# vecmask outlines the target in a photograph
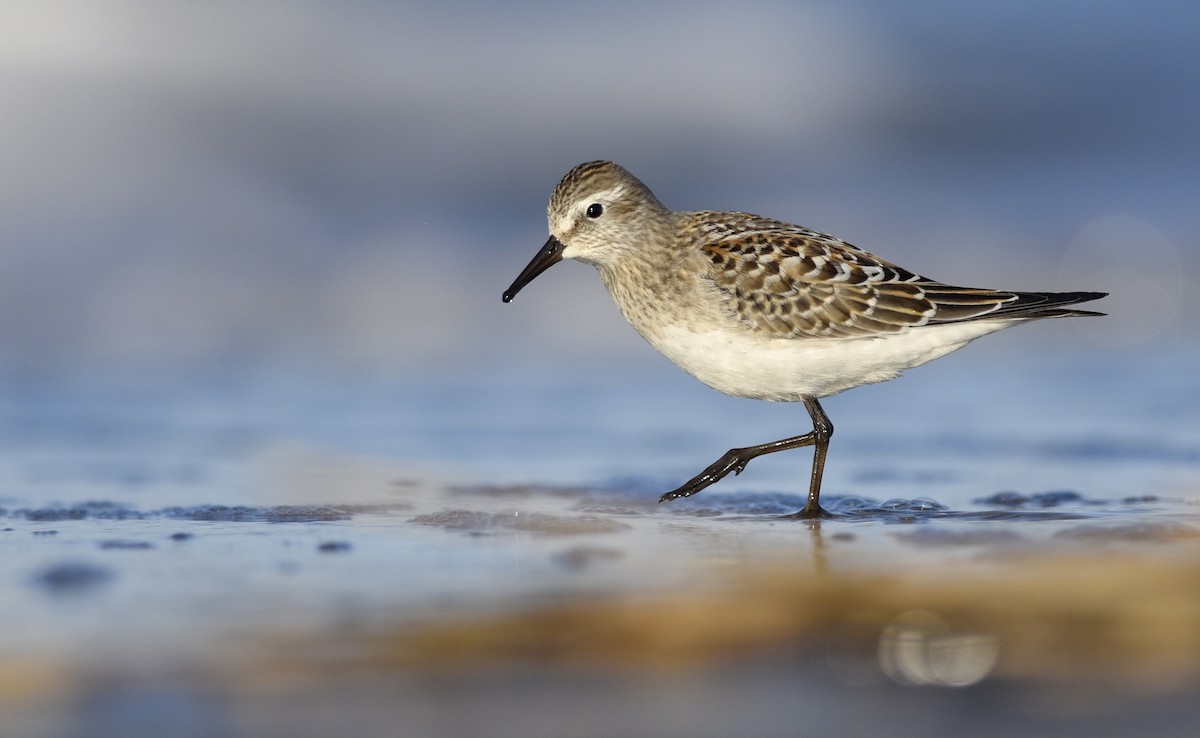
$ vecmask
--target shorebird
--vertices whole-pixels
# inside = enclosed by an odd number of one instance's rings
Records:
[[[814,425],[810,433],[732,450],[678,488],[661,495],[660,502],[693,495],[731,473],[738,474],[757,456],[807,446],[815,447],[807,502],[796,518],[829,517],[818,501],[832,425],[818,400],[864,384],[882,382],[949,353],[986,334],[1035,319],[1104,314],[1070,307],[1106,296],[1100,292],[1023,292],[951,286],[910,272],[835,237],[797,225],[742,212],[669,210],[644,184],[621,167],[605,160],[575,166],[557,185],[548,204],[549,239],[503,294],[505,304],[542,272],[564,258],[594,265],[621,313],[646,341],[685,371],[719,392],[732,396],[804,404]]]

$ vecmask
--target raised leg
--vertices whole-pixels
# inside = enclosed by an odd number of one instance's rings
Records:
[[[807,505],[794,516],[801,518],[830,517],[819,505],[820,488],[829,440],[833,433],[833,426],[815,397],[805,397],[803,401],[813,423],[813,431],[802,435],[749,447],[732,449],[711,465],[680,487],[661,496],[660,503],[683,497],[692,496],[731,473],[740,474],[752,459],[770,453],[808,446],[815,446]]]

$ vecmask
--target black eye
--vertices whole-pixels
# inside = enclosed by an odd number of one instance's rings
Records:
[[[587,218],[597,218],[601,216],[604,210],[602,205],[598,203],[594,203],[589,205],[586,211]]]

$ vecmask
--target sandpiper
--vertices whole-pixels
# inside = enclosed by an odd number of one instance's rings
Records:
[[[738,474],[757,456],[799,447],[815,446],[807,504],[796,516],[803,518],[829,517],[818,502],[826,454],[833,427],[818,400],[864,384],[880,382],[952,352],[979,337],[1033,319],[1104,314],[1068,307],[1103,297],[1101,292],[1020,292],[950,286],[907,271],[835,237],[792,224],[742,212],[669,210],[643,183],[615,163],[596,161],[575,166],[558,184],[548,204],[549,239],[502,296],[506,303],[539,274],[565,257],[593,265],[624,317],[652,346],[698,380],[727,395],[783,402],[803,402],[814,427],[803,435],[732,450],[678,488],[662,495],[660,502],[693,495],[732,472]]]

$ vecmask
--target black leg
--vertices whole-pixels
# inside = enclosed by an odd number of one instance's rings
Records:
[[[680,487],[661,496],[660,503],[683,497],[692,496],[731,473],[740,474],[752,459],[770,453],[808,446],[815,446],[807,505],[794,517],[809,518],[830,517],[819,505],[820,488],[829,440],[833,433],[833,426],[815,397],[805,397],[803,401],[813,423],[813,431],[802,435],[749,447],[732,449],[711,465]]]
[[[811,519],[832,516],[819,506],[819,497],[829,440],[833,433],[833,426],[815,397],[806,397],[804,401],[814,425],[814,455],[807,503],[803,509],[794,515],[800,518]]]

